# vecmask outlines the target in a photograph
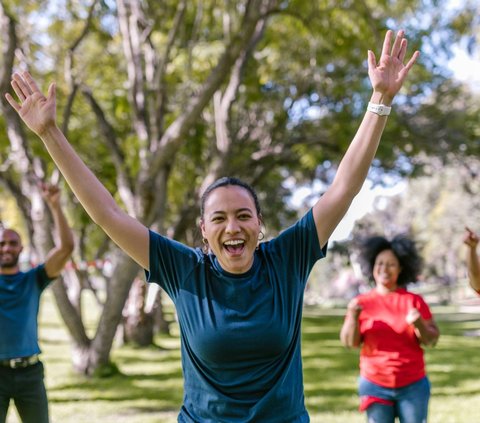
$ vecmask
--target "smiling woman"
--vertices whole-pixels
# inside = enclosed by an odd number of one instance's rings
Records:
[[[235,178],[221,178],[207,189],[202,198],[201,217],[200,224],[204,240],[218,260],[222,268],[231,273],[244,273],[250,269],[253,262],[254,252],[258,245],[261,225],[262,224],[260,208],[257,197],[253,189],[243,182]]]
[[[418,56],[418,51],[405,63],[407,43],[402,30],[394,37],[393,31],[387,31],[379,62],[372,51],[368,51],[368,73],[373,89],[367,110],[357,132],[339,166],[333,183],[304,216],[274,239],[260,243],[262,220],[260,206],[254,190],[244,182],[231,178],[220,179],[204,191],[201,207],[201,231],[208,248],[207,252],[179,243],[149,229],[121,209],[107,190],[79,157],[58,127],[55,120],[55,85],[51,85],[45,97],[29,73],[13,74],[12,85],[20,101],[7,94],[7,100],[31,129],[38,134],[76,196],[92,218],[118,246],[145,269],[148,282],[159,284],[168,293],[176,307],[181,334],[182,366],[184,378],[184,401],[178,418],[178,422],[220,422],[304,423],[310,420],[304,401],[301,349],[300,343],[303,295],[309,274],[316,261],[324,257],[328,240],[362,186],[376,151],[389,114],[391,104]]]
[[[394,423],[396,417],[400,417],[400,422],[426,422],[430,392],[430,384],[426,375],[423,350],[421,344],[433,346],[438,341],[439,331],[428,306],[421,296],[406,291],[406,285],[417,280],[420,273],[422,261],[412,240],[401,235],[389,240],[380,236],[371,237],[364,241],[361,257],[365,273],[372,277],[375,283],[375,288],[354,298],[349,304],[340,337],[346,347],[361,347],[359,390],[361,401],[360,409],[367,412],[367,422]]]

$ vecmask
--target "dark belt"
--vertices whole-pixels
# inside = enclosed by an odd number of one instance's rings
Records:
[[[39,362],[39,356],[36,354],[31,356],[0,360],[0,366],[7,367],[14,369],[19,368],[24,368],[35,364]]]

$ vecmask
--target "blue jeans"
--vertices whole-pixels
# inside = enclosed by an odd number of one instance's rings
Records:
[[[427,377],[401,388],[386,388],[373,383],[363,377],[359,377],[359,396],[372,396],[388,400],[393,402],[393,406],[376,403],[367,408],[367,419],[368,423],[395,423],[395,417],[399,417],[400,423],[427,423],[428,405],[430,394],[430,383]]]
[[[39,362],[28,367],[12,369],[7,367],[0,366],[0,423],[5,423],[10,401],[12,398],[23,423],[49,423],[47,396],[44,381],[44,370],[42,362]]]

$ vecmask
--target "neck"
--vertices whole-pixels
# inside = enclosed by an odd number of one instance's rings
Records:
[[[396,285],[390,287],[384,286],[377,286],[376,289],[377,292],[382,295],[386,295],[397,290],[398,286]]]
[[[0,275],[12,275],[18,273],[19,273],[19,265],[12,267],[0,267]]]

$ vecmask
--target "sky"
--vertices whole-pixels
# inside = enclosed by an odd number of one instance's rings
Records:
[[[454,73],[456,79],[466,83],[475,91],[480,93],[480,52],[476,57],[472,57],[467,54],[465,50],[458,46],[453,48],[454,56],[448,65],[449,69]]]

